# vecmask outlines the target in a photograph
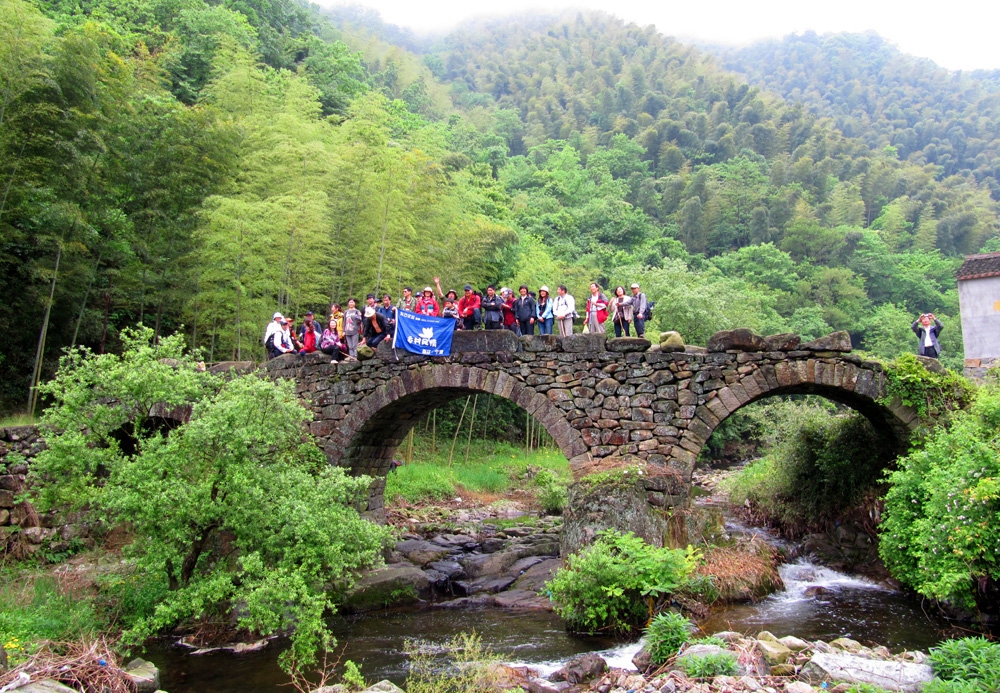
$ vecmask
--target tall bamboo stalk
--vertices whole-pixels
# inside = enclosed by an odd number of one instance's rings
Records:
[[[28,412],[30,417],[34,416],[38,396],[37,388],[40,381],[45,345],[50,318],[52,305],[54,301],[54,292],[57,281],[62,249],[62,242],[59,242],[52,280],[50,286],[50,291],[37,346],[34,367],[29,391]]]
[[[414,435],[414,430],[412,427],[409,432],[408,441],[408,445],[406,457],[406,463],[409,464],[412,462],[413,457]]]
[[[466,411],[468,407],[471,397],[467,397],[466,403],[455,431],[449,457],[449,467],[452,467],[453,455],[458,436],[460,432]]]
[[[436,408],[432,413],[432,426],[431,430],[432,434],[432,455],[437,453],[436,452]]]
[[[469,430],[467,441],[467,448],[465,460],[468,464],[471,448],[471,441],[475,419],[476,408],[478,403],[478,394],[474,398]]]

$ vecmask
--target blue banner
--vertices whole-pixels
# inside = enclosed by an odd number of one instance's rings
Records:
[[[397,316],[397,320],[393,343],[393,348],[401,348],[413,353],[431,356],[450,356],[452,337],[457,323],[454,318],[441,318],[428,316],[407,311],[399,310]]]

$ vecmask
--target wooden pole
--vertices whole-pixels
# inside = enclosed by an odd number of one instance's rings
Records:
[[[466,403],[455,431],[449,457],[449,467],[451,467],[453,462],[453,455],[458,436],[460,432],[466,411],[468,407],[471,397],[467,397]]]

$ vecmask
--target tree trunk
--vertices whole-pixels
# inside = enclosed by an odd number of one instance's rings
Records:
[[[102,334],[100,342],[99,351],[100,354],[105,354],[106,338],[108,326],[110,307],[111,305],[110,284],[105,293],[105,307],[103,321]]]
[[[60,242],[56,257],[53,276],[50,286],[50,292],[38,341],[31,383],[29,390],[28,411],[30,417],[34,416],[37,399],[37,387],[40,381],[44,351],[52,304],[54,300],[54,292],[57,281],[62,249],[62,243]]]

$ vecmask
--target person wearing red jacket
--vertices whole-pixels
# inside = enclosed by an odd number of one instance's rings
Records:
[[[429,287],[425,287],[420,298],[417,302],[415,312],[419,314],[436,317],[440,316],[440,311],[439,306],[433,295],[433,290]]]
[[[466,284],[464,288],[464,296],[458,302],[458,307],[459,315],[463,322],[463,326],[465,330],[473,330],[481,323],[481,297],[474,293],[471,285]]]
[[[514,312],[514,295],[511,289],[505,287],[501,289],[501,294],[504,300],[503,305],[503,327],[519,335],[519,330],[517,321]]]

